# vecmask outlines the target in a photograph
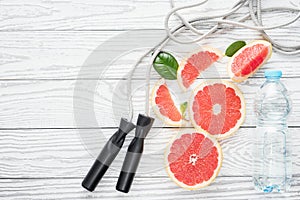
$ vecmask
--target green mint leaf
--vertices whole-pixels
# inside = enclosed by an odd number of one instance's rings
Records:
[[[169,80],[173,80],[177,79],[177,75],[178,63],[174,56],[173,57],[170,53],[164,52],[160,52],[156,57],[153,63],[153,66],[154,68],[158,73],[162,77]]]
[[[229,57],[231,57],[240,49],[247,44],[246,43],[245,41],[237,41],[233,43],[226,49],[225,55]]]
[[[187,106],[187,102],[183,102],[185,103],[180,104],[180,110],[183,118],[185,118]]]

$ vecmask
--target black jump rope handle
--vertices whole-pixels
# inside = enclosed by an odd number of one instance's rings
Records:
[[[89,191],[94,191],[94,190],[100,181],[115,158],[119,152],[125,140],[126,135],[132,130],[136,127],[133,123],[127,121],[126,119],[122,118],[120,124],[119,128],[111,137],[105,145],[86,176],[82,182],[82,186]]]
[[[131,142],[128,148],[125,159],[123,163],[122,169],[120,173],[116,187],[116,190],[126,193],[130,192],[129,191],[135,175],[139,162],[143,152],[144,142],[144,140],[149,132],[151,128],[154,121],[154,118],[139,114],[139,116],[137,122],[134,139]]]

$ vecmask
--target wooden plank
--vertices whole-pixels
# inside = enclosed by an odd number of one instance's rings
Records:
[[[75,177],[80,178],[84,177],[104,144],[116,129],[85,129],[79,130],[53,129],[31,130],[0,130],[0,153],[1,157],[0,162],[0,178],[70,178]],[[251,168],[253,159],[252,154],[253,134],[256,129],[250,128],[241,128],[235,135],[221,142],[224,157],[222,166],[219,177],[242,176],[252,176]],[[145,149],[137,174],[138,177],[167,177],[164,161],[164,152],[167,145],[178,132],[178,130],[171,128],[163,128],[165,129],[154,128],[149,134],[145,142]],[[289,128],[293,162],[293,176],[300,177],[300,157],[298,153],[300,150],[299,142],[300,144],[299,128]],[[117,177],[121,168],[126,151],[128,145],[132,139],[133,133],[128,136],[120,153],[108,171],[105,177]],[[183,129],[184,132],[190,132],[195,130]]]
[[[163,28],[163,20],[167,11],[171,9],[169,0],[153,0],[143,1],[121,0],[115,1],[103,0],[99,1],[91,0],[79,0],[53,1],[31,0],[25,2],[20,0],[11,1],[7,0],[0,2],[0,11],[2,19],[0,25],[0,30],[103,30],[107,29],[112,30],[144,28],[144,29],[153,28]],[[214,14],[223,13],[225,9],[230,9],[235,2],[234,0],[220,4],[217,0],[213,0],[202,6],[196,9],[197,13],[201,13],[208,16]],[[183,5],[187,2],[177,1],[175,5]]]
[[[4,81],[0,82],[0,89],[1,93],[0,104],[0,128],[66,128],[109,127],[118,127],[120,116],[127,117],[127,111],[128,105],[126,102],[126,80],[108,80],[93,81],[85,80],[79,84],[76,88],[77,93],[73,94],[76,81],[72,80],[59,81],[50,80],[46,81]],[[253,99],[258,88],[263,83],[264,79],[250,79],[243,83],[238,85],[244,94],[246,103],[246,118],[244,126],[251,126],[255,125],[255,119],[253,111]],[[288,121],[290,126],[295,126],[299,125],[300,115],[299,109],[300,103],[299,87],[295,83],[300,82],[299,78],[282,79],[291,93],[293,102],[293,111],[291,116]],[[134,94],[133,99],[134,111],[135,115],[134,122],[138,113],[144,113],[144,99],[145,95],[144,88],[144,80],[135,80],[133,83],[133,90]],[[159,127],[165,126],[160,120],[156,120],[154,126]],[[96,91],[91,91],[89,86],[95,84]],[[173,81],[173,86],[177,88],[177,83]],[[152,85],[156,81],[151,81]],[[151,116],[156,116],[152,112]]]
[[[108,80],[97,84],[97,91],[86,90],[87,93],[95,93],[95,110],[97,121],[102,122],[95,126],[87,120],[80,124],[74,122],[73,101],[79,99],[80,104],[74,105],[77,109],[86,111],[92,100],[81,95],[73,97],[73,92],[78,73],[88,57],[100,45],[111,37],[130,29],[163,28],[163,19],[169,7],[169,0],[159,0],[139,1],[121,0],[117,3],[108,0],[48,1],[34,0],[24,1],[16,0],[12,1],[2,0],[0,4],[0,122],[0,185],[0,197],[7,199],[83,199],[87,198],[102,199],[139,199],[147,197],[154,199],[191,199],[195,198],[230,199],[245,199],[276,198],[299,199],[299,148],[298,128],[291,129],[294,145],[294,165],[295,183],[290,193],[265,195],[254,191],[249,168],[251,164],[251,128],[246,127],[255,125],[252,109],[252,101],[255,89],[262,83],[263,70],[259,71],[252,79],[241,85],[248,104],[246,125],[234,136],[221,142],[224,153],[224,162],[220,175],[211,186],[199,191],[186,191],[177,187],[165,174],[162,166],[163,150],[167,142],[176,133],[176,129],[166,128],[160,129],[162,123],[156,123],[154,130],[147,139],[145,153],[139,169],[145,173],[138,173],[130,194],[116,193],[114,189],[122,159],[116,161],[95,193],[88,193],[81,188],[80,182],[94,160],[92,155],[97,154],[105,138],[97,138],[101,127],[106,139],[114,131],[119,119],[119,115],[115,116],[112,110],[107,110],[111,105],[111,97],[101,98],[111,92],[118,84],[122,85],[126,81],[119,82],[126,74],[141,52],[128,54],[107,70],[102,78]],[[299,90],[296,86],[300,76],[297,64],[300,60],[298,56],[283,56],[275,53],[264,69],[277,68],[283,69],[285,81],[293,95],[294,111],[288,124],[299,127]],[[210,44],[224,51],[228,44],[238,39],[249,41],[260,37],[256,32],[243,29],[236,29],[232,32],[223,31],[200,44]],[[298,23],[272,32],[276,39],[294,44],[299,42],[300,27]],[[221,3],[216,0],[211,0],[206,7],[194,9],[188,17],[222,12],[231,6],[231,2]],[[216,70],[207,71],[203,78],[226,77],[226,59],[216,65]],[[88,71],[79,78],[88,80],[81,83],[88,83],[99,78],[95,75],[101,63],[97,62],[92,65],[87,64]],[[143,112],[143,93],[137,89],[134,98],[136,112]],[[175,52],[178,58],[190,52],[173,43],[165,49]],[[135,74],[134,79],[144,79],[145,60]],[[276,16],[268,15],[266,19],[280,22],[287,17],[275,12]],[[127,47],[130,41],[114,42],[115,48]],[[124,158],[126,146],[133,136],[128,136],[124,149],[118,158]],[[151,78],[155,79],[158,77],[154,71]],[[142,86],[142,82],[136,81],[136,86]],[[186,1],[175,2],[183,6]],[[82,142],[88,142],[88,147],[83,146]],[[114,50],[111,48],[100,53]],[[124,107],[121,103],[115,107]],[[91,149],[89,153],[85,148]],[[175,24],[173,18],[171,24]]]
[[[164,19],[167,11],[171,10],[169,0],[153,0],[143,1],[121,0],[115,1],[103,0],[99,1],[91,0],[79,0],[53,1],[31,0],[26,1],[16,0],[13,1],[5,0],[0,1],[0,11],[1,15],[0,30],[89,30],[111,30],[136,29],[163,28]],[[201,6],[181,12],[187,19],[198,17],[200,13],[202,16],[209,16],[224,13],[232,7],[237,2],[233,0],[222,2],[216,0],[212,0]],[[272,20],[281,21],[287,17],[292,17],[288,14],[284,15],[275,11],[271,14],[263,14],[263,21],[274,19]],[[267,4],[262,8],[272,6],[287,7],[285,6],[294,7],[300,2],[297,0],[293,0],[294,5],[281,2],[272,2],[272,5]],[[175,1],[176,6],[186,5],[187,1]],[[179,21],[175,18],[171,18],[171,25]],[[237,13],[247,13],[247,7]],[[190,5],[192,2],[188,2]]]
[[[53,32],[45,31],[31,31],[29,32],[0,32],[0,41],[1,45],[0,50],[0,79],[6,80],[9,79],[77,79],[79,71],[84,69],[84,72],[79,77],[85,79],[100,79],[98,74],[100,70],[107,70],[102,73],[101,78],[109,79],[114,78],[124,78],[128,73],[134,64],[145,50],[137,49],[131,52],[132,40],[117,40],[112,38],[122,34],[126,34],[126,32],[112,31],[104,31],[100,32],[96,31],[57,31]],[[224,52],[228,45],[236,40],[244,40],[249,41],[260,38],[257,32],[246,30],[248,29],[235,29],[232,31],[223,31],[198,44],[200,45],[210,45],[219,49]],[[299,77],[300,75],[296,64],[300,62],[300,56],[285,56],[274,52],[271,58],[265,66],[255,74],[255,77],[263,77],[264,69],[281,68],[285,77]],[[279,41],[283,41],[295,43],[300,43],[300,26],[290,29],[277,29],[274,34]],[[204,73],[205,77],[228,77],[226,69],[228,58],[224,57],[221,62],[215,64],[212,70],[208,70]],[[187,46],[178,45],[171,42],[164,50],[173,52],[179,61],[195,49]],[[128,52],[123,55],[117,54],[115,62],[106,67],[101,64],[107,60],[96,59],[104,54],[113,54],[116,49],[123,49]],[[160,30],[152,31],[141,31],[144,39],[156,41],[158,34],[164,34],[164,31]],[[141,78],[145,77],[145,70],[150,58],[146,58],[141,64],[134,75],[134,78]],[[101,49],[103,42],[110,43],[110,48]],[[285,33],[288,31],[296,37],[287,38]],[[153,71],[150,77],[157,78],[157,73]],[[95,55],[92,61],[89,55]],[[144,32],[150,32],[145,35]],[[191,36],[189,33],[185,35]]]
[[[23,180],[9,179],[1,179],[0,182],[1,186],[0,191],[0,196],[11,199],[74,199],[87,199],[91,198],[96,199],[133,199],[150,198],[154,200],[181,199],[185,200],[196,199],[207,199],[207,198],[224,200],[222,199],[259,199],[264,198],[280,199],[285,198],[293,200],[299,199],[299,193],[300,187],[299,182],[293,185],[290,192],[286,193],[277,193],[265,194],[254,190],[252,180],[250,177],[218,177],[213,184],[208,187],[193,191],[188,191],[178,187],[167,178],[153,178],[136,178],[132,186],[131,190],[128,194],[120,193],[115,190],[115,186],[117,179],[104,179],[96,190],[92,193],[85,191],[81,186],[81,179],[48,179],[44,180],[36,179],[27,179]]]

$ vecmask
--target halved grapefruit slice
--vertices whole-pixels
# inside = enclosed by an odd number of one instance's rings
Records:
[[[227,68],[228,73],[231,79],[236,82],[241,82],[243,81],[253,74],[269,59],[272,53],[272,44],[264,40],[257,40],[252,42],[240,49],[234,54],[229,61]]]
[[[186,189],[193,190],[207,186],[215,179],[218,174],[222,164],[223,157],[221,148],[218,142],[208,134],[204,132],[196,132],[194,133],[186,133],[180,134],[179,138],[176,139],[167,147],[165,155],[166,168],[169,176],[176,184]]]
[[[200,74],[202,72],[223,56],[221,51],[217,49],[208,46],[204,46],[201,50],[193,54],[187,59],[183,61],[182,62],[179,67],[177,73],[177,78],[179,86],[185,91],[191,86]]]
[[[182,115],[177,105],[175,105],[173,96],[169,90],[166,83],[164,79],[160,79],[155,85],[152,91],[151,102],[154,112],[157,116],[159,118],[165,123],[169,125],[176,126],[180,126],[183,124],[184,120],[182,119]]]
[[[244,98],[242,94],[238,88],[233,84],[229,82],[222,80],[213,80],[204,82],[197,87],[193,92],[190,98],[189,104],[189,108],[190,118],[193,125],[197,130],[202,131],[206,131],[214,137],[218,139],[222,139],[229,136],[235,132],[240,126],[243,122],[245,117],[245,103]]]

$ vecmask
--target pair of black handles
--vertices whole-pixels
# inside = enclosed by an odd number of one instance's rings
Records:
[[[116,190],[126,193],[128,193],[130,189],[132,183],[143,151],[144,144],[144,140],[149,132],[151,128],[154,121],[154,118],[139,114],[136,127],[132,122],[128,122],[126,119],[122,118],[118,129],[111,137],[105,145],[97,158],[86,176],[82,182],[82,186],[89,191],[93,192],[100,181],[115,158],[121,149],[125,140],[126,135],[132,130],[136,128],[135,132],[135,136],[131,142],[128,148],[125,159],[123,163],[122,169],[120,173],[116,187]]]

